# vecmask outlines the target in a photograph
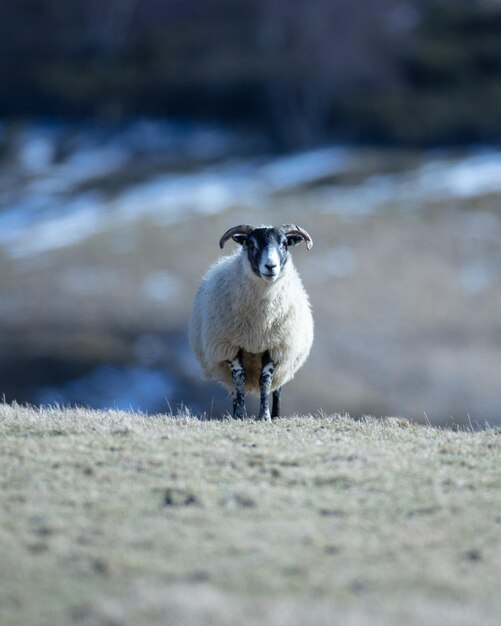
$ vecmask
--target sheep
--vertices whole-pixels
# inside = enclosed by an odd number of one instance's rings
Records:
[[[223,257],[208,270],[197,292],[189,324],[189,337],[192,348],[206,375],[229,389],[233,399],[233,417],[246,418],[245,391],[260,393],[259,419],[268,420],[279,416],[281,387],[292,378],[308,357],[313,340],[313,320],[308,297],[288,250],[303,241],[309,251],[313,244],[311,237],[304,229],[290,223],[280,227],[243,225],[232,227],[222,235],[219,244],[221,249],[229,238],[242,246],[231,255]],[[271,391],[273,398],[271,414],[268,397]]]

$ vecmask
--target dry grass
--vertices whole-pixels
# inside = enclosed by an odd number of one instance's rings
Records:
[[[193,418],[75,410],[38,410],[6,405],[0,406],[0,621],[3,626],[131,625],[330,624],[496,624],[501,610],[498,583],[501,573],[501,431],[455,432],[414,425],[402,419],[365,419],[359,422],[341,415],[296,417],[263,424],[255,421],[200,421]]]

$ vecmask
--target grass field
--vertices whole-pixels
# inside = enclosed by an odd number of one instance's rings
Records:
[[[38,410],[3,404],[0,409],[0,619],[1,626],[64,625],[251,625],[498,624],[501,611],[499,584],[501,576],[501,430],[454,431],[414,425],[400,418],[354,420],[341,415],[282,418],[271,423],[231,420],[203,421],[187,416],[155,416],[82,410]]]

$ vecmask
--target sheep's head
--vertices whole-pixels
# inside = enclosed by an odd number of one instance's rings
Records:
[[[313,243],[311,238],[307,232],[296,225],[288,224],[279,227],[256,227],[249,225],[239,225],[228,230],[221,238],[219,244],[221,249],[230,237],[243,247],[251,270],[255,275],[270,283],[279,278],[288,260],[289,248],[295,246],[303,241],[305,242],[308,250],[312,247]]]

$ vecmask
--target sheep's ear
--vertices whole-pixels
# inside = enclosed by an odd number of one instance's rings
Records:
[[[302,241],[304,241],[308,250],[312,249],[313,243],[311,236],[302,228],[297,225],[293,224],[285,224],[280,227],[282,231],[285,235],[287,239],[288,245],[292,246],[296,245]]]
[[[232,238],[235,242],[243,246],[245,246],[247,242],[248,236],[249,235],[239,233],[233,235]]]
[[[301,243],[304,239],[301,235],[295,234],[290,234],[286,236],[287,238],[287,245],[291,247],[294,247]]]

